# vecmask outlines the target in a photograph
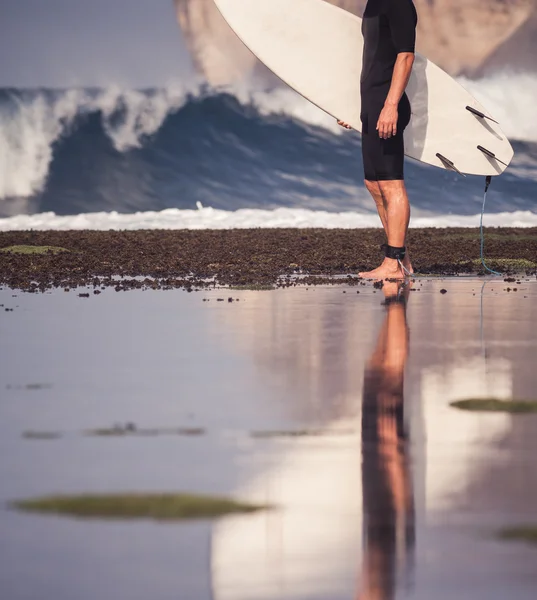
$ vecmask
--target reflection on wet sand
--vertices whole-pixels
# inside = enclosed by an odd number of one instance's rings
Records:
[[[326,436],[320,438],[282,439],[266,446],[255,459],[257,475],[238,491],[241,497],[260,500],[277,508],[272,513],[230,518],[216,525],[212,544],[212,571],[215,598],[239,600],[298,598],[358,598],[362,600],[393,599],[396,586],[396,573],[414,546],[413,485],[407,449],[403,411],[403,387],[409,340],[406,313],[407,289],[398,284],[387,284],[384,289],[385,316],[370,360],[359,352],[353,371],[359,371],[358,381],[365,382],[354,390],[353,398],[359,402],[362,387],[362,428],[354,427],[354,434]],[[337,431],[343,423],[341,412],[337,409],[329,421],[330,429]],[[377,313],[380,298],[376,296],[373,310]],[[362,568],[359,564],[363,552]]]
[[[364,550],[360,587],[359,600],[393,600],[397,585],[397,572],[408,563],[408,554],[414,550],[414,494],[404,412],[404,373],[408,355],[409,333],[406,316],[406,304],[408,300],[408,289],[397,283],[388,283],[384,286],[386,314],[375,349],[366,367],[362,403],[362,475]]]
[[[69,521],[0,511],[0,587],[7,597],[93,600],[97,596],[136,599],[177,597],[199,600],[393,600],[450,600],[463,597],[475,600],[535,600],[537,573],[533,548],[495,540],[494,532],[506,526],[537,522],[537,421],[535,415],[479,414],[452,409],[449,402],[471,396],[535,398],[537,281],[522,280],[516,293],[499,280],[487,284],[481,299],[482,280],[416,280],[407,305],[381,303],[394,292],[363,286],[291,288],[267,292],[235,291],[241,302],[218,302],[222,289],[195,294],[130,292],[128,310],[119,294],[103,294],[83,307],[73,294],[19,295],[15,301],[21,307],[2,321],[4,352],[0,414],[0,501],[61,492],[191,490],[276,506],[265,513],[177,525]],[[111,440],[66,435],[54,441],[27,440],[19,436],[24,429],[72,431],[114,423],[118,417],[149,427],[186,424],[206,427],[204,436],[134,436]],[[31,391],[24,384],[51,382],[54,387]],[[2,291],[0,302],[14,304],[11,290]],[[277,435],[254,437],[251,432],[262,430]]]
[[[431,527],[466,517],[461,506],[476,506],[468,493],[502,456],[497,442],[510,436],[514,420],[508,415],[468,415],[450,408],[451,401],[471,396],[527,396],[530,383],[528,361],[527,318],[536,311],[535,304],[527,302],[523,320],[518,316],[524,297],[498,293],[498,284],[486,290],[483,303],[479,296],[480,282],[452,281],[447,295],[439,294],[445,282],[417,282],[397,299],[398,288],[386,284],[383,289],[299,289],[249,295],[239,312],[219,307],[214,314],[223,340],[233,339],[234,352],[249,357],[264,395],[285,414],[283,428],[314,429],[351,432],[343,435],[255,440],[244,453],[241,464],[241,481],[235,493],[242,498],[279,507],[272,513],[228,519],[215,526],[212,548],[212,575],[216,598],[237,600],[319,598],[370,600],[390,600],[407,588],[409,575],[423,593],[415,572],[429,554],[439,552]],[[507,506],[512,493],[490,482],[497,505]],[[458,552],[445,537],[442,547],[457,561]],[[466,565],[462,563],[455,567],[463,573]],[[488,550],[476,540],[480,552]],[[392,298],[382,307],[382,298]]]

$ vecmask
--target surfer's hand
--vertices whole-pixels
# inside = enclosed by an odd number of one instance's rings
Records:
[[[393,105],[385,104],[378,121],[376,129],[377,129],[380,138],[387,139],[396,135],[397,131],[398,113],[398,109],[397,105]]]
[[[348,124],[343,121],[339,120],[336,122],[342,127],[346,129],[352,129],[352,127]]]

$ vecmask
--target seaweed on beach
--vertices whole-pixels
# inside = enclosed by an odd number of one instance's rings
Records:
[[[29,430],[23,432],[22,437],[26,439],[35,440],[55,440],[60,439],[63,435],[59,432],[45,431],[37,431]]]
[[[519,541],[537,545],[537,525],[523,525],[519,526],[506,528],[499,532],[499,538],[508,541]]]
[[[26,512],[61,515],[82,518],[119,519],[145,519],[169,521],[214,518],[235,513],[249,513],[269,508],[265,506],[242,502],[227,498],[187,493],[122,493],[118,494],[102,494],[60,495],[13,501],[9,506],[14,509]]]
[[[85,436],[102,437],[147,436],[171,435],[184,436],[199,436],[205,434],[205,429],[198,427],[179,427],[141,428],[137,427],[132,424],[128,424],[124,426],[117,425],[112,427],[90,429],[83,432]]]
[[[57,254],[63,252],[70,252],[66,248],[54,246],[46,246],[30,245],[24,244],[26,245],[14,245],[0,248],[0,252],[6,253],[17,254],[22,254],[26,255],[31,254],[45,255],[46,254]]]
[[[344,436],[351,435],[355,432],[352,430],[338,430],[307,428],[309,429],[285,430],[264,430],[252,431],[250,435],[253,438],[261,439],[280,438],[296,438],[319,437]]]
[[[537,413],[537,401],[527,400],[503,400],[492,398],[478,398],[476,399],[469,399],[452,402],[450,405],[455,408],[468,411],[479,412],[501,412],[517,414],[518,413]]]
[[[110,427],[106,427],[87,429],[77,433],[89,437],[115,438],[122,437],[144,437],[167,436],[183,436],[190,437],[201,436],[205,434],[206,430],[201,427],[187,426],[179,427],[139,427],[132,423],[116,424]],[[37,431],[30,430],[22,432],[22,437],[26,439],[40,440],[45,440],[58,439],[68,434],[66,432],[48,431]]]

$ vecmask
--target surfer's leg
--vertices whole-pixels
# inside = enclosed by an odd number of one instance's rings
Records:
[[[388,244],[397,247],[406,246],[406,255],[402,262],[408,273],[413,273],[413,268],[410,260],[407,236],[411,210],[407,192],[404,180],[387,180],[378,182],[385,202],[389,229],[388,238]],[[401,246],[397,245],[401,240]]]
[[[364,165],[368,165],[375,173],[375,177],[382,196],[386,222],[383,226],[386,232],[389,245],[395,247],[405,247],[410,213],[410,206],[404,182],[404,141],[403,132],[410,119],[410,106],[405,96],[401,101],[397,135],[385,140],[380,138],[376,132],[373,136],[369,130],[367,145],[364,151]],[[385,258],[381,266],[371,272],[359,273],[362,277],[379,279],[392,278],[403,278],[405,274],[396,259]],[[405,269],[412,273],[412,267],[408,253],[403,262]]]
[[[411,120],[411,107],[408,97],[404,94],[399,104],[398,133],[390,140],[380,140],[383,147],[384,176],[379,176],[379,184],[386,208],[387,213],[388,225],[392,224],[397,229],[404,230],[404,245],[407,249],[403,264],[408,273],[413,273],[408,244],[406,239],[410,217],[410,204],[404,180],[404,155],[405,151],[404,140],[404,131]],[[391,239],[388,234],[388,244],[393,246]]]
[[[386,214],[388,225],[388,245],[396,247],[401,247],[405,246],[410,216],[410,206],[404,180],[382,180],[378,182],[386,207]]]
[[[402,179],[393,180],[387,179],[379,179],[378,184],[384,201],[387,224],[386,229],[389,246],[398,248],[405,247],[410,216],[410,207],[405,185]],[[362,277],[374,279],[400,279],[406,276],[397,260],[386,257],[380,267],[370,272],[360,273]],[[410,260],[405,257],[403,264],[406,270],[413,272]]]
[[[372,197],[376,205],[377,210],[384,229],[388,239],[388,223],[386,210],[385,203],[378,181],[372,181],[365,178],[365,185]]]
[[[362,133],[362,152],[364,172],[364,182],[376,205],[378,213],[387,236],[387,220],[385,204],[377,179],[375,166],[379,159],[375,155],[379,150],[377,142],[370,133],[369,111],[365,108],[361,116],[363,130]]]

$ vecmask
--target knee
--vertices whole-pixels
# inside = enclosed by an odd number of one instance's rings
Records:
[[[381,192],[379,184],[379,182],[366,179],[364,181],[366,187],[373,197],[377,197]]]
[[[378,186],[380,191],[384,196],[388,197],[394,194],[398,194],[405,193],[405,187],[404,180],[400,179],[395,180],[386,180],[378,182]]]

